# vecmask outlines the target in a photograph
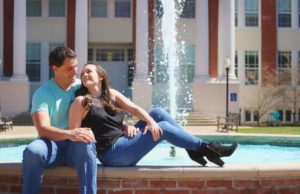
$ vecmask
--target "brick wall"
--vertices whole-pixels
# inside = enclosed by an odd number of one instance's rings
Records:
[[[98,194],[193,194],[200,194],[204,193],[217,194],[250,194],[263,193],[300,194],[300,164],[293,164],[290,166],[286,165],[279,168],[274,168],[269,165],[264,167],[258,166],[231,166],[223,168],[215,167],[208,167],[204,168],[200,167],[152,167],[118,168],[103,168],[99,167],[98,174]],[[75,194],[79,193],[79,185],[75,170],[70,168],[58,168],[46,171],[41,192],[43,194]],[[0,164],[0,194],[7,194],[22,193],[22,179],[20,176],[21,171],[20,164],[9,164]]]

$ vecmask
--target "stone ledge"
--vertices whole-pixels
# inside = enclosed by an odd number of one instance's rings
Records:
[[[300,163],[285,163],[283,164],[275,164],[253,165],[227,165],[222,168],[215,166],[204,167],[186,166],[149,166],[123,167],[98,167],[98,178],[127,178],[168,179],[192,179],[196,178],[205,179],[244,179],[273,177],[274,178],[287,178],[300,177]],[[45,172],[45,176],[54,177],[77,177],[76,171],[74,168],[64,167],[57,167],[59,168],[47,169]],[[2,161],[0,163],[0,175],[21,175],[22,171],[21,163],[14,163]]]

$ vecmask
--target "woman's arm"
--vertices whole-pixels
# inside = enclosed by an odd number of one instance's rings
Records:
[[[81,128],[81,124],[88,111],[84,109],[84,108],[82,105],[82,101],[84,98],[83,96],[80,96],[76,97],[71,105],[69,113],[69,129],[74,130],[78,130],[78,134],[84,139],[88,139],[90,143],[91,142],[95,142],[95,138],[90,128]]]
[[[85,112],[83,107],[82,105],[82,101],[84,98],[83,96],[80,96],[76,97],[71,105],[69,113],[69,128],[72,129],[81,127],[81,124],[84,117],[83,117]]]
[[[114,101],[118,104],[119,108],[120,108],[130,113],[134,116],[136,117],[140,120],[147,122],[147,126],[145,129],[144,133],[146,133],[148,130],[151,131],[152,135],[154,140],[158,140],[162,134],[163,133],[162,130],[149,114],[143,109],[137,105],[135,104],[119,92],[113,89],[110,89],[110,92]]]

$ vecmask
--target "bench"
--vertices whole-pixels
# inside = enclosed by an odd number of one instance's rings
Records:
[[[228,132],[228,130],[236,130],[234,131],[238,132],[239,122],[240,117],[239,113],[228,113],[228,116],[226,117],[217,117],[217,131],[224,131]]]
[[[0,132],[5,131],[11,129],[13,129],[13,121],[6,121],[0,120]]]

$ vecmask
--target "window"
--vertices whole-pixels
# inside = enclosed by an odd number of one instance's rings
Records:
[[[130,17],[131,13],[131,1],[129,0],[115,0],[115,17]]]
[[[41,11],[41,0],[27,0],[26,5],[26,12],[28,17],[38,17],[42,16]]]
[[[285,113],[285,121],[290,122],[292,121],[292,111],[290,110],[286,110]]]
[[[127,50],[127,54],[128,68],[128,74],[127,72],[128,77],[127,78],[128,86],[131,87],[132,85],[133,79],[134,81],[135,69],[133,63],[132,64],[133,58],[133,48],[132,50],[131,48]]]
[[[251,122],[251,111],[249,110],[245,110],[245,121],[247,122]]]
[[[127,52],[127,61],[131,63],[133,60],[133,49],[128,49]]]
[[[179,58],[180,70],[179,68],[180,73],[180,77],[179,79],[182,84],[190,83],[192,82],[194,78],[195,58],[195,45],[190,44],[186,44],[184,48],[179,50],[183,50],[181,54],[178,56],[182,56]],[[155,74],[156,82],[159,83],[164,83],[168,82],[169,78],[168,69],[168,64],[164,58],[163,48],[162,45],[156,45],[155,52]]]
[[[259,119],[259,111],[255,110],[254,113],[253,117],[253,121],[257,122]]]
[[[245,3],[245,26],[251,27],[256,26],[258,26],[258,0],[246,0]]]
[[[258,51],[246,51],[245,54],[245,85],[257,85],[258,83]]]
[[[180,17],[185,18],[195,18],[195,0],[186,0],[182,2],[182,11]]]
[[[40,81],[40,77],[41,59],[41,47],[40,43],[27,43],[26,48],[26,72],[29,79],[29,81]]]
[[[278,20],[278,27],[291,27],[291,0],[277,0],[277,4]]]
[[[194,76],[195,55],[195,45],[188,44],[186,45],[185,46],[185,54],[183,54],[181,59],[179,59],[180,69],[180,83],[184,84],[185,83],[189,83],[193,82]]]
[[[280,117],[279,115],[279,120],[282,121],[283,121],[283,110],[278,110]]]
[[[238,53],[239,52],[235,51],[235,74],[238,79]]]
[[[155,14],[157,18],[162,18],[162,16],[164,12],[163,13],[163,8],[162,4],[160,0],[156,0],[156,2],[155,7],[156,5],[155,9],[155,11],[156,9]]]
[[[124,49],[96,49],[96,61],[124,61],[125,59],[125,54]]]
[[[54,49],[57,47],[61,46],[65,46],[64,45],[63,43],[50,43],[49,46],[49,52],[47,53],[49,53]],[[48,76],[49,74],[49,79],[53,78],[54,77],[54,73],[52,69],[50,67],[48,63],[48,69],[49,67],[48,73],[49,71]]]
[[[278,64],[277,68],[278,82],[279,85],[290,85],[291,83],[291,52],[289,51],[279,51],[278,54]]]
[[[93,49],[92,48],[88,48],[88,61],[90,62],[94,61],[94,56]]]
[[[91,17],[107,17],[107,0],[92,0],[91,3]]]
[[[235,0],[234,4],[234,8],[235,20],[235,25],[237,28],[238,24],[238,0]]]
[[[49,0],[49,16],[52,17],[64,17],[65,15],[65,0]]]

